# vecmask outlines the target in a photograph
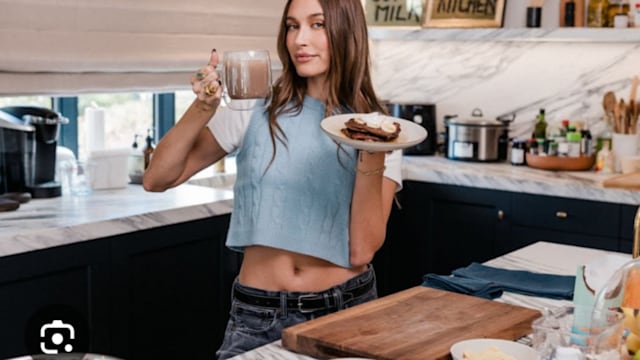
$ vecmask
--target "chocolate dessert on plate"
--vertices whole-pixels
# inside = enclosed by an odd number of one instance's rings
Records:
[[[381,142],[389,142],[395,140],[398,136],[401,130],[400,124],[398,122],[387,120],[378,121],[377,119],[373,120],[366,120],[360,117],[353,117],[344,123],[345,127],[341,131],[344,135],[351,139],[364,141]]]

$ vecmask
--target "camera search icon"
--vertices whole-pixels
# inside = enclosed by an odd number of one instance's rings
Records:
[[[40,329],[40,350],[45,354],[57,354],[61,352],[71,353],[73,350],[73,346],[70,342],[75,339],[75,328],[70,324],[65,323],[61,320],[54,320],[50,323],[44,324]]]

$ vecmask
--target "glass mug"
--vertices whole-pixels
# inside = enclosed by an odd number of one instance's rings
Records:
[[[223,89],[222,98],[226,105],[233,110],[251,110],[260,105],[264,105],[258,100],[270,98],[272,83],[271,64],[268,50],[246,50],[244,51],[231,51],[223,53],[223,59],[220,72]]]

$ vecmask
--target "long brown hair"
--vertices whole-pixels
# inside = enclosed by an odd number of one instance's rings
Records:
[[[376,95],[371,80],[368,35],[362,0],[318,0],[323,10],[330,54],[330,64],[327,76],[328,96],[326,102],[325,116],[345,110],[358,113],[378,112],[388,114]],[[277,51],[283,67],[281,76],[274,83],[272,97],[268,110],[270,135],[273,149],[273,154],[270,163],[274,160],[276,152],[276,140],[280,141],[286,146],[286,135],[278,124],[277,117],[284,113],[299,113],[302,109],[303,101],[307,88],[307,79],[298,75],[287,48],[286,40],[287,34],[287,17],[292,0],[288,0],[283,13],[277,39]]]

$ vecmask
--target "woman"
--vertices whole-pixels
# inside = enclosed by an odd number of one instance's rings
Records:
[[[360,0],[289,0],[285,7],[278,37],[278,53],[283,65],[282,76],[275,82],[270,102],[243,120],[213,115],[220,102],[221,91],[216,70],[219,55],[213,50],[209,65],[199,70],[191,81],[197,97],[179,121],[158,144],[152,161],[144,176],[143,184],[147,191],[162,191],[182,183],[194,174],[237,149],[237,179],[234,191],[234,207],[226,245],[244,252],[242,267],[234,284],[231,314],[224,342],[217,356],[224,359],[279,339],[282,328],[376,298],[375,277],[370,263],[376,251],[382,246],[394,194],[400,187],[400,153],[360,152],[345,146],[339,146],[322,133],[320,121],[330,115],[343,112],[355,113],[386,112],[375,95],[369,74],[369,55],[366,24]]]

